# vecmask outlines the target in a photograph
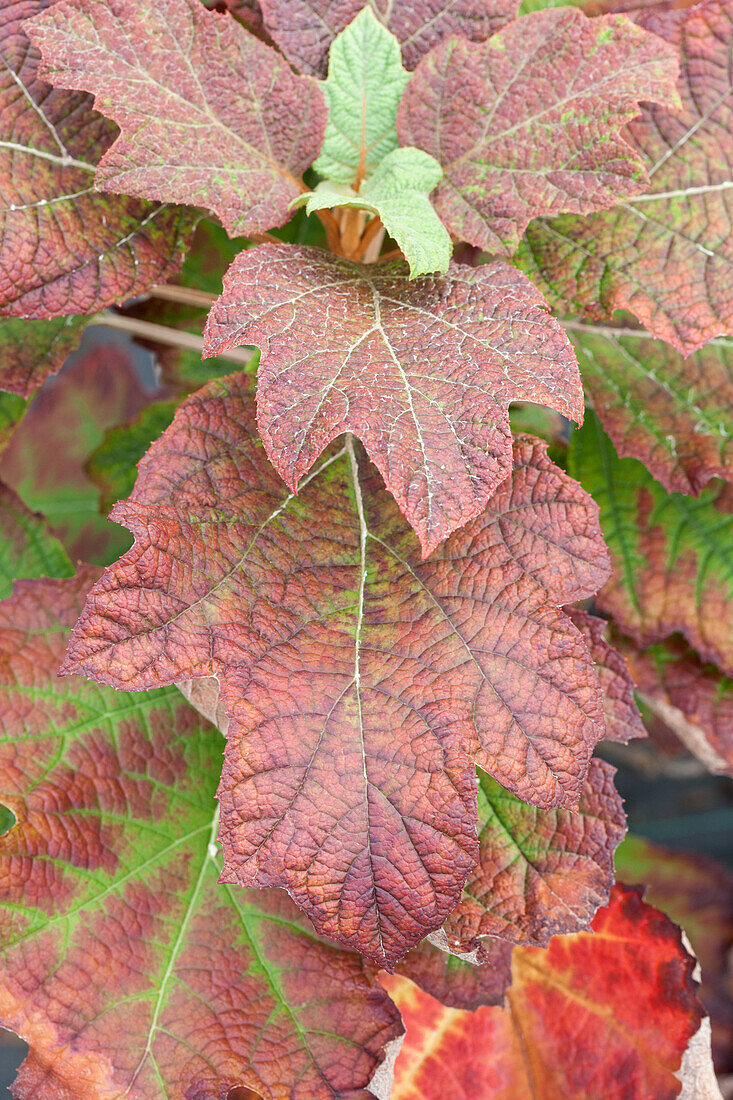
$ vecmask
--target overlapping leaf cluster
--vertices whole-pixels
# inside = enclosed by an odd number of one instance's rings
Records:
[[[397,969],[388,987],[408,1029],[392,1096],[443,1097],[480,1077],[492,1097],[674,1097],[706,1042],[688,954],[671,922],[613,879],[613,857],[626,825],[611,766],[593,756],[596,744],[644,736],[626,665],[599,618],[577,603],[595,598],[636,675],[643,702],[716,772],[733,773],[729,680],[733,673],[730,406],[733,281],[730,270],[731,0],[705,0],[692,10],[548,7],[520,17],[510,1],[253,0],[10,0],[0,16],[0,338],[5,452],[0,466],[0,551],[6,601],[0,605],[1,800],[15,821],[0,843],[1,1020],[30,1043],[15,1096],[170,1098],[387,1096],[402,1025],[375,968]],[[71,371],[135,373],[118,349],[81,356],[25,410],[24,402],[61,365],[91,317],[155,338],[163,312],[143,298],[174,277],[166,296],[188,305],[164,340],[214,356],[258,349],[256,376],[165,352],[155,391],[95,392],[81,421]],[[510,430],[511,403],[542,405],[581,425],[586,399],[594,407],[563,450]],[[204,210],[241,242],[203,325]],[[96,508],[96,482],[113,508],[105,530],[60,515],[82,496]],[[559,1057],[558,1021],[583,1038],[572,1073]],[[109,566],[74,572],[68,554]],[[68,390],[65,428],[50,420]]]

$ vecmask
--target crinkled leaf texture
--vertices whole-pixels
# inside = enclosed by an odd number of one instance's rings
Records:
[[[470,873],[461,900],[443,927],[451,950],[468,953],[481,946],[481,937],[497,936],[515,943],[546,945],[554,935],[586,929],[599,906],[607,903],[613,880],[613,853],[626,832],[622,801],[613,785],[614,768],[599,759],[592,759],[577,813],[563,809],[543,810],[520,801],[488,775],[478,774],[479,861]]]
[[[46,378],[60,369],[69,353],[77,347],[86,319],[80,316],[68,316],[42,320],[29,321],[17,318],[0,320],[0,389],[27,397],[37,390]]]
[[[396,37],[401,45],[404,62],[408,69],[414,68],[421,56],[450,34],[458,34],[479,42],[516,16],[518,0],[398,0],[394,2],[370,0],[371,9]],[[365,5],[363,0],[263,0],[262,7],[266,27],[273,39],[300,71],[318,75],[325,75],[330,43],[354,18]]]
[[[392,1100],[478,1100],[587,1100],[591,1097],[606,1100],[675,1100],[681,1087],[676,1075],[688,1043],[696,1033],[703,1015],[692,976],[695,960],[684,950],[679,929],[663,914],[642,901],[638,890],[616,885],[609,906],[597,912],[591,933],[554,937],[548,949],[516,947],[512,957],[512,985],[507,994],[507,1008],[480,1008],[474,1013],[447,1008],[397,975],[382,979],[400,1008],[408,1032],[397,1062]]]
[[[315,191],[301,197],[308,212],[339,207],[362,208],[378,216],[386,231],[395,241],[409,265],[411,277],[436,272],[444,273],[449,267],[452,251],[450,236],[437,215],[428,197],[442,175],[440,165],[428,154],[413,148],[398,148],[387,154],[370,177],[363,182],[358,193],[351,187],[324,181],[316,187]]]
[[[511,979],[511,960],[513,945],[505,940],[485,937],[481,942],[481,946],[469,956],[459,956],[449,950],[448,942],[438,932],[410,952],[396,966],[394,972],[405,976],[443,1004],[452,1007],[471,1010],[488,1005],[502,1005]]]
[[[216,355],[243,343],[261,347],[257,397],[259,430],[272,463],[293,489],[331,440],[352,430],[362,441],[428,555],[453,531],[483,511],[488,497],[509,474],[512,450],[507,405],[521,399],[547,404],[577,421],[583,420],[583,394],[574,353],[562,327],[546,312],[544,300],[517,270],[501,262],[475,268],[453,263],[446,275],[410,281],[403,262],[361,266],[313,248],[266,244],[239,255],[225,277],[224,293],[211,310],[205,334],[205,353]]]
[[[733,776],[733,681],[712,665],[701,662],[696,653],[682,639],[675,637],[642,652],[629,645],[625,649],[642,701],[711,772]]]
[[[60,0],[28,26],[28,33],[43,52],[43,74],[57,86],[94,92],[96,105],[119,125],[122,133],[100,161],[95,182],[109,191],[207,207],[215,212],[231,235],[258,233],[290,219],[289,203],[301,192],[300,175],[314,161],[323,139],[326,111],[322,91],[313,79],[295,76],[285,60],[229,16],[207,11],[198,0],[161,0],[149,5],[135,0]]]
[[[666,493],[638,460],[619,458],[593,413],[587,412],[585,426],[572,434],[567,466],[600,505],[602,528],[612,557],[613,577],[596,598],[599,607],[612,615],[619,628],[641,646],[659,642],[676,632],[682,633],[703,659],[712,661],[728,674],[733,675],[733,489],[729,483],[716,481],[696,499],[676,493]]]
[[[483,513],[426,560],[379,478],[350,441],[328,454],[297,497],[288,493],[268,462],[256,431],[248,379],[240,373],[206,387],[182,405],[170,427],[142,460],[134,495],[111,513],[135,534],[135,547],[94,587],[74,635],[65,668],[131,690],[216,674],[230,723],[220,795],[226,881],[285,886],[322,932],[388,965],[446,919],[477,857],[474,761],[523,799],[542,806],[577,806],[593,746],[604,733],[598,680],[581,636],[558,606],[595,590],[608,574],[594,503],[545,455],[545,445],[528,439],[516,443],[513,473],[496,492]]]
[[[648,736],[634,698],[634,682],[622,653],[608,642],[605,636],[607,624],[605,620],[577,608],[565,608],[565,612],[582,633],[589,651],[596,664],[596,669],[602,690],[606,727],[604,740],[625,744],[632,740]]]
[[[634,14],[637,20],[681,50],[683,112],[648,107],[627,129],[627,137],[645,160],[651,180],[649,191],[608,212],[583,218],[569,216],[530,225],[523,248],[522,264],[561,308],[605,320],[617,307],[631,310],[654,336],[667,341],[684,354],[690,354],[712,338],[733,330],[733,238],[729,230],[733,213],[733,87],[729,51],[733,27],[733,3],[708,0],[689,11],[658,11],[654,8]]]
[[[647,181],[643,160],[618,131],[638,113],[641,99],[677,106],[675,87],[678,64],[674,49],[621,16],[606,16],[591,20],[577,10],[565,7],[532,14],[510,24],[486,43],[474,44],[452,37],[423,59],[410,81],[400,107],[398,123],[399,142],[424,149],[439,161],[445,172],[433,198],[440,217],[455,237],[495,253],[513,253],[529,220],[538,215],[570,211],[583,213],[616,204],[620,198],[644,191]]]
[[[0,983],[0,1021],[26,1039],[32,1051],[13,1089],[16,1100],[55,1096],[86,1100],[125,1095],[130,1100],[220,1100],[237,1084],[277,1100],[329,1100],[336,1095],[363,1096],[387,1043],[401,1032],[398,1014],[357,957],[320,941],[283,893],[217,886],[220,861],[214,841],[216,823],[214,795],[221,752],[221,736],[197,716],[174,687],[136,696],[56,675],[68,633],[94,575],[86,569],[74,580],[19,582],[12,597],[0,605],[0,657],[3,730],[0,745],[2,799],[18,822],[0,842],[0,937],[3,961]]]
[[[38,77],[38,54],[26,38],[27,19],[50,7],[54,0],[15,0],[0,6],[0,278],[0,312],[15,317],[49,318],[72,313],[91,313],[107,305],[134,296],[153,283],[166,280],[180,267],[193,223],[187,213],[125,197],[113,198],[95,193],[93,184],[96,162],[113,140],[116,128],[91,109],[91,98],[52,89]]]
[[[720,338],[686,359],[665,342],[654,340],[642,329],[574,324],[567,326],[577,352],[586,394],[621,456],[638,458],[667,490],[696,495],[712,477],[721,477],[733,482],[733,341]]]

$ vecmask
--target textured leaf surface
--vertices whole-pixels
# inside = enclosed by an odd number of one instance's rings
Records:
[[[665,491],[636,459],[620,459],[593,413],[587,412],[585,426],[572,434],[567,466],[600,505],[602,529],[612,557],[613,576],[596,599],[600,608],[612,614],[620,629],[641,646],[657,642],[680,631],[704,659],[733,675],[733,493],[729,484],[720,481],[702,492],[698,499]]]
[[[107,564],[126,550],[130,544],[129,535],[122,528],[106,521],[100,513],[99,493],[85,469],[88,457],[101,442],[107,428],[133,418],[152,396],[144,389],[137,371],[133,346],[115,343],[116,333],[98,328],[87,333],[85,346],[58,376],[49,378],[32,400],[22,422],[16,427],[0,461],[0,478],[16,491],[29,507],[42,513],[72,559]]]
[[[396,965],[395,972],[408,978],[443,1005],[472,1011],[481,1006],[503,1004],[506,991],[511,981],[511,959],[513,946],[506,940],[484,938],[479,949],[468,959],[462,958],[425,940]]]
[[[554,935],[586,929],[599,906],[607,903],[613,880],[613,852],[625,834],[625,817],[621,800],[613,784],[614,769],[601,760],[592,759],[581,797],[578,814],[561,809],[545,810],[523,803],[489,776],[479,772],[478,803],[479,833],[479,859],[476,868],[469,874],[460,903],[443,926],[451,949],[468,953],[480,946],[480,937],[498,936],[515,943],[546,945]]]
[[[27,40],[25,20],[49,7],[53,0],[13,0],[0,10],[0,225],[0,311],[11,316],[47,318],[72,313],[91,313],[108,304],[134,296],[156,281],[164,281],[180,267],[192,224],[187,213],[124,197],[113,198],[95,193],[93,183],[96,161],[113,140],[115,128],[92,110],[90,98],[52,89],[39,78],[37,53]]]
[[[337,182],[357,186],[374,171],[384,157],[398,147],[396,127],[397,111],[410,74],[402,67],[399,43],[375,16],[372,9],[367,5],[334,41],[329,54],[328,77],[323,86],[328,112],[328,118],[323,146],[313,167],[324,176]]]
[[[620,455],[639,459],[668,491],[697,494],[710,479],[717,476],[733,481],[733,341],[719,340],[686,359],[664,342],[651,339],[643,329],[582,326],[568,326],[576,349],[586,392]]]
[[[215,212],[231,235],[257,233],[290,220],[289,204],[302,190],[298,178],[316,157],[323,138],[326,112],[322,92],[313,80],[295,76],[283,59],[229,16],[207,11],[198,0],[161,0],[153,5],[124,0],[60,0],[28,29],[44,55],[44,75],[58,86],[95,93],[97,104],[123,131],[100,163],[95,179],[105,190],[206,207]]]
[[[12,490],[0,481],[0,600],[10,595],[13,581],[18,578],[59,577],[72,575],[73,568],[61,544],[50,532],[43,517],[30,511]]]
[[[4,963],[0,980],[0,1019],[26,1039],[33,1052],[14,1089],[17,1100],[54,1095],[84,1100],[123,1094],[133,1100],[218,1100],[237,1084],[277,1100],[363,1096],[386,1041],[401,1031],[396,1011],[363,971],[360,959],[321,942],[283,894],[217,886],[214,792],[220,764],[221,737],[189,708],[175,688],[135,696],[56,676],[70,625],[75,621],[92,574],[67,581],[21,582],[13,597],[0,606],[0,662],[3,700],[2,799],[17,817],[17,825],[0,841],[0,940]]]
[[[604,740],[626,744],[630,739],[645,738],[647,734],[634,698],[634,682],[621,652],[605,639],[606,621],[577,608],[564,608],[565,612],[584,636],[588,649],[596,664],[596,670],[602,690],[606,725]]]
[[[713,665],[702,663],[693,650],[677,637],[643,651],[627,646],[627,657],[644,704],[714,773],[733,775],[733,680],[723,674]]]
[[[294,488],[329,442],[347,430],[359,436],[428,554],[452,531],[483,511],[488,497],[509,472],[511,442],[507,406],[518,398],[544,403],[577,420],[583,419],[582,391],[572,350],[560,325],[546,314],[543,300],[513,268],[501,263],[472,268],[454,263],[446,276],[409,281],[403,263],[361,266],[314,249],[264,245],[240,255],[227,273],[224,292],[209,314],[205,352],[216,355],[242,343],[262,348],[258,387],[258,423],[269,457],[287,484]]]
[[[480,42],[515,16],[518,5],[516,0],[412,0],[408,2],[386,3],[382,0],[370,0],[371,9],[396,37],[401,45],[404,62],[408,69],[414,68],[421,56],[450,34],[458,34]],[[326,71],[329,47],[332,41],[354,18],[365,5],[363,0],[263,0],[262,7],[266,26],[273,39],[300,71],[323,76]]]
[[[609,906],[597,913],[591,933],[555,937],[548,948],[515,948],[512,958],[513,983],[507,995],[507,1010],[483,1007],[472,1013],[446,1008],[398,976],[383,979],[400,1009],[407,1028],[407,1037],[397,1060],[393,1100],[544,1100],[603,1098],[607,1100],[671,1100],[679,1094],[679,1082],[675,1076],[687,1043],[696,1032],[702,1015],[691,978],[694,962],[682,945],[679,930],[661,913],[643,902],[636,891],[616,886]]]
[[[30,321],[21,319],[7,319],[0,321],[0,389],[27,397],[40,387],[46,377],[58,371],[69,353],[77,347],[86,320],[81,317],[60,317],[47,320]]]
[[[434,199],[438,213],[453,236],[493,252],[513,253],[529,220],[537,215],[571,211],[583,213],[616,204],[622,196],[643,192],[647,181],[643,161],[620,135],[621,128],[637,113],[640,99],[676,106],[675,82],[678,65],[674,50],[619,15],[590,20],[577,10],[566,8],[535,13],[510,24],[487,42],[479,45],[451,37],[422,61],[408,85],[397,119],[401,144],[418,146],[437,158],[445,172]]]
[[[679,48],[682,59],[681,93],[684,106],[682,113],[650,107],[628,127],[627,136],[645,160],[652,181],[649,191],[608,212],[581,219],[570,216],[530,225],[523,250],[523,266],[563,308],[601,319],[617,308],[630,309],[653,335],[674,345],[683,355],[695,351],[713,337],[733,330],[733,245],[729,227],[733,216],[733,101],[729,49],[733,6],[708,0],[688,12],[640,12],[635,18]]]
[[[399,148],[387,154],[370,177],[361,186],[358,193],[352,188],[324,181],[314,192],[304,197],[308,213],[321,209],[346,206],[366,209],[379,217],[386,230],[400,248],[409,265],[411,277],[438,271],[444,273],[449,266],[452,250],[450,237],[435,211],[428,197],[442,175],[440,165],[426,153],[414,148]]]
[[[181,406],[172,425],[144,458],[133,497],[111,513],[135,533],[136,545],[94,588],[70,648],[68,667],[119,687],[138,688],[217,674],[229,723],[227,753],[220,794],[226,880],[285,886],[320,929],[382,962],[391,962],[442,923],[457,902],[466,876],[476,862],[474,761],[523,798],[541,805],[577,805],[592,746],[603,733],[598,685],[582,638],[558,609],[570,590],[587,595],[607,576],[593,502],[544,455],[544,445],[528,440],[516,444],[514,474],[496,491],[484,513],[426,561],[373,468],[353,452],[333,451],[297,497],[289,495],[267,461],[256,432],[247,376],[239,374],[205,388]]]
[[[702,971],[700,998],[711,1018],[714,1056],[718,1072],[733,1072],[733,917],[733,873],[723,865],[700,855],[670,850],[638,837],[629,836],[616,851],[615,864],[617,873],[624,881],[647,884],[646,900],[660,908],[686,931]]]

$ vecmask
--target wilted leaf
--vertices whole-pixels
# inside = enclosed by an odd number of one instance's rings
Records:
[[[587,412],[585,426],[572,434],[567,467],[600,504],[602,529],[612,557],[613,576],[595,600],[600,608],[612,614],[621,631],[630,635],[640,647],[657,642],[680,631],[705,661],[709,659],[733,675],[733,489],[728,483],[716,482],[696,498],[666,492],[636,459],[620,459],[594,414]]]
[[[405,264],[358,265],[318,250],[267,244],[239,255],[225,278],[225,291],[208,316],[205,349],[216,355],[241,344],[253,344],[262,350],[258,387],[258,425],[269,456],[288,485],[294,488],[329,442],[347,430],[358,434],[428,554],[455,529],[483,511],[488,497],[509,472],[511,443],[507,407],[513,399],[540,401],[577,420],[583,419],[582,390],[571,346],[559,324],[546,313],[543,300],[525,278],[501,262],[475,268],[453,264],[446,276],[409,281]]]
[[[571,593],[588,594],[607,576],[593,502],[544,455],[544,445],[526,439],[516,445],[514,474],[496,491],[484,513],[426,561],[374,470],[349,445],[327,457],[297,497],[288,494],[270,466],[257,436],[248,379],[240,373],[202,389],[179,408],[173,424],[143,459],[134,495],[111,514],[135,533],[136,545],[94,588],[71,645],[67,667],[119,687],[135,689],[217,674],[229,723],[227,755],[220,793],[227,881],[285,886],[324,933],[389,964],[447,918],[476,859],[474,760],[522,798],[543,805],[576,806],[592,748],[604,730],[597,681],[581,636],[557,608]]]
[[[164,281],[180,267],[192,225],[189,214],[123,197],[112,198],[93,191],[96,161],[113,140],[116,128],[91,109],[91,98],[52,89],[38,77],[38,55],[26,38],[26,19],[49,7],[54,0],[15,0],[0,7],[0,310],[10,316],[48,318],[71,313],[90,313],[110,303],[131,297],[156,281]]]
[[[617,307],[631,310],[654,336],[667,341],[685,355],[695,351],[713,337],[733,330],[733,239],[729,230],[733,213],[733,101],[728,49],[733,32],[731,4],[708,0],[687,12],[640,11],[636,19],[680,49],[683,63],[681,85],[683,112],[650,107],[627,128],[627,137],[643,157],[652,180],[649,191],[608,212],[584,218],[570,216],[530,225],[521,254],[523,268],[539,281],[560,307],[605,320]]]
[[[599,906],[606,904],[613,881],[613,852],[625,834],[626,820],[621,799],[613,785],[614,768],[600,760],[592,758],[577,813],[562,809],[543,810],[522,802],[489,776],[479,772],[478,803],[479,833],[479,857],[477,867],[470,872],[460,901],[443,926],[451,950],[469,953],[481,945],[481,937],[496,936],[518,944],[546,945],[554,935],[586,929]]]
[[[0,389],[27,397],[37,390],[46,378],[60,369],[68,354],[77,348],[86,319],[77,315],[43,320],[5,319],[0,322]]]
[[[315,159],[323,138],[326,111],[321,90],[312,79],[295,76],[283,58],[228,16],[206,11],[199,0],[161,0],[151,5],[128,0],[59,0],[27,29],[43,53],[44,75],[58,86],[93,92],[100,107],[123,131],[101,161],[95,179],[105,190],[206,207],[215,212],[231,235],[257,233],[290,220],[289,204],[303,189],[298,177]]]
[[[379,217],[383,226],[399,247],[409,265],[411,277],[434,272],[446,272],[451,258],[452,244],[447,231],[438,217],[428,197],[443,174],[440,165],[426,153],[414,148],[399,148],[387,154],[370,177],[363,182],[357,194],[353,188],[325,181],[317,186],[316,190],[302,197],[309,214],[317,210],[339,207],[351,207],[364,209]]]
[[[513,253],[530,218],[565,211],[586,212],[613,205],[622,197],[643,192],[647,179],[643,161],[620,134],[622,127],[638,113],[640,99],[676,106],[675,85],[678,66],[675,50],[619,15],[590,20],[577,10],[565,8],[532,14],[510,24],[484,44],[472,44],[462,39],[449,38],[420,63],[406,90],[397,119],[400,143],[421,147],[437,159],[445,172],[433,198],[439,215],[453,236],[493,252]]]
[[[16,427],[0,462],[0,478],[13,488],[31,509],[41,512],[73,561],[84,560],[106,565],[129,547],[129,535],[118,526],[107,522],[100,513],[99,493],[85,469],[86,462],[110,426],[132,419],[150,399],[137,372],[133,346],[116,343],[106,330],[88,331],[88,343],[58,376],[49,378],[33,399],[20,425]]]
[[[16,1100],[55,1096],[86,1100],[125,1095],[130,1100],[220,1100],[236,1084],[277,1100],[330,1100],[337,1095],[362,1095],[387,1043],[401,1031],[398,1016],[357,958],[319,940],[283,894],[219,887],[214,792],[220,764],[221,739],[171,688],[136,696],[56,676],[68,633],[94,575],[87,572],[72,580],[21,582],[12,598],[0,605],[0,660],[3,700],[2,799],[18,822],[0,842],[0,945],[4,959],[0,984],[0,1019],[28,1041],[32,1053],[14,1088]]]
[[[0,600],[10,595],[13,581],[18,578],[58,577],[69,576],[74,572],[64,549],[56,538],[51,534],[43,517],[30,511],[12,490],[0,481]]]
[[[621,652],[605,639],[606,621],[577,608],[564,608],[565,612],[583,634],[588,649],[596,664],[596,670],[602,690],[606,726],[604,740],[626,744],[630,740],[647,736],[643,722],[634,698],[634,683]]]
[[[480,42],[515,16],[518,7],[517,0],[415,0],[386,3],[382,0],[370,0],[371,9],[396,37],[401,45],[404,62],[408,69],[414,68],[421,56],[450,34],[458,34]],[[354,18],[365,5],[363,0],[261,0],[265,24],[273,39],[300,71],[320,75],[325,74],[330,43]]]
[[[686,360],[665,342],[652,340],[643,329],[569,324],[568,329],[576,349],[587,394],[620,455],[639,459],[668,491],[697,494],[712,477],[719,476],[733,481],[733,341],[721,340],[702,349]]]
[[[624,881],[647,884],[646,898],[682,927],[689,938],[702,972],[700,999],[711,1017],[714,1059],[719,1072],[733,1072],[733,930],[733,876],[729,868],[700,854],[673,851],[638,837],[629,836],[617,850],[615,860],[616,872]]]
[[[335,40],[330,50],[328,76],[323,87],[329,113],[323,146],[314,166],[319,173],[336,182],[358,186],[372,174],[384,157],[398,147],[396,127],[397,110],[409,77],[402,65],[399,44],[393,35],[376,18],[368,4]]]
[[[679,1094],[679,1082],[676,1077],[686,1046],[698,1029],[702,1015],[691,974],[696,961],[683,948],[679,931],[661,912],[644,903],[636,890],[616,886],[608,907],[597,912],[591,933],[555,937],[548,948],[515,948],[512,958],[513,983],[507,994],[507,1009],[481,1008],[474,1013],[448,1009],[396,975],[382,979],[400,1008],[408,1035],[397,1060],[393,1100],[572,1100],[631,1098],[638,1100],[672,1100]]]
[[[701,760],[712,772],[733,775],[733,681],[711,664],[703,664],[692,649],[679,638],[674,638],[641,652],[629,645],[624,648],[643,702],[682,742],[686,748]]]

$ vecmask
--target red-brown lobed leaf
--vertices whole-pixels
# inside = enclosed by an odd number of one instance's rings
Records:
[[[204,206],[215,212],[231,235],[258,233],[290,220],[290,202],[303,190],[299,176],[318,155],[325,128],[326,104],[317,82],[297,75],[274,49],[257,39],[228,14],[207,11],[199,0],[161,0],[151,5],[131,0],[58,0],[53,7],[29,26],[28,32],[44,54],[43,74],[58,86],[94,92],[97,104],[123,131],[100,162],[95,181],[106,190],[162,200]]]
[[[540,282],[561,310],[580,312],[593,319],[607,319],[617,307],[630,310],[653,335],[670,343],[686,356],[714,337],[731,332],[733,325],[733,239],[730,232],[733,196],[731,169],[733,162],[733,94],[729,54],[733,17],[732,0],[707,0],[688,11],[668,11],[651,6],[634,15],[635,19],[679,49],[682,60],[680,87],[683,111],[671,111],[649,106],[627,129],[627,136],[646,163],[651,181],[648,191],[610,211],[583,218],[568,216],[530,225],[522,251],[522,267]]]
[[[468,953],[482,946],[482,936],[500,937],[514,943],[546,945],[554,935],[587,929],[598,907],[607,903],[613,880],[613,853],[626,832],[626,820],[621,799],[613,784],[614,768],[599,759],[591,759],[577,813],[562,809],[544,810],[521,802],[488,776],[479,775],[479,859],[476,867],[470,872],[460,901],[443,926],[451,950]]]
[[[674,87],[679,64],[674,49],[621,16],[605,16],[591,20],[578,10],[566,7],[533,13],[510,24],[484,44],[453,38],[446,40],[420,63],[405,92],[398,115],[399,142],[426,150],[442,164],[444,173],[432,199],[444,223],[455,237],[492,252],[513,254],[530,218],[567,211],[583,213],[614,205],[622,198],[644,191],[647,181],[643,160],[619,132],[639,111],[639,101],[648,100],[674,107],[679,103]]]
[[[518,5],[517,0],[398,0],[386,3],[382,0],[369,0],[374,13],[398,39],[402,48],[404,65],[412,70],[423,55],[448,35],[458,34],[475,41],[481,41],[516,16]],[[334,37],[343,30],[366,4],[361,0],[263,0],[262,6],[266,27],[277,44],[300,71],[322,76],[326,74],[330,44]]]
[[[318,939],[282,892],[244,891],[216,884],[220,863],[213,840],[216,821],[214,797],[222,740],[171,688],[138,697],[55,675],[69,632],[95,574],[87,570],[72,580],[19,582],[12,598],[0,604],[0,699],[3,711],[0,800],[13,811],[17,822],[0,841],[0,1020],[27,1040],[32,1052],[14,1087],[15,1100],[89,1100],[122,1095],[134,1100],[219,1100],[237,1085],[274,1100],[331,1100],[335,1095],[367,1100],[370,1081],[388,1042],[401,1033],[400,1018],[357,955],[346,953]]]
[[[602,690],[606,728],[604,740],[625,744],[630,740],[647,736],[634,696],[635,685],[623,654],[605,639],[607,624],[605,620],[578,608],[564,608],[565,612],[584,636],[588,649],[596,664],[596,669]]]
[[[608,907],[597,912],[592,933],[554,937],[548,949],[515,948],[512,959],[513,983],[507,995],[507,1009],[481,1008],[473,1013],[447,1008],[396,975],[382,980],[400,1008],[407,1028],[407,1037],[397,1060],[393,1100],[587,1100],[591,1097],[606,1100],[673,1100],[681,1090],[676,1074],[686,1047],[703,1017],[691,973],[696,961],[684,950],[679,930],[659,911],[644,903],[636,890],[617,885]]]
[[[180,267],[193,224],[188,213],[126,197],[113,198],[95,192],[93,185],[97,161],[113,141],[116,128],[92,110],[90,97],[53,89],[40,78],[38,54],[26,36],[28,18],[52,7],[54,0],[17,0],[2,5],[0,12],[0,197],[0,312],[15,317],[50,318],[73,313],[88,313],[138,294],[151,284],[168,278]]]
[[[447,940],[441,947],[426,939],[395,966],[395,974],[403,975],[445,1006],[473,1011],[482,1006],[503,1004],[506,992],[511,982],[511,960],[513,948],[509,941],[488,938],[483,939],[479,948],[468,956],[462,958],[448,950]],[[436,933],[433,940],[441,933]]]
[[[256,433],[249,380],[242,373],[209,385],[181,406],[172,425],[142,460],[135,494],[112,513],[135,533],[136,545],[93,589],[71,645],[66,667],[118,687],[137,689],[216,674],[230,727],[220,795],[227,881],[286,886],[322,932],[389,964],[447,918],[476,859],[474,760],[522,798],[543,806],[577,806],[592,747],[603,733],[601,702],[593,665],[580,635],[558,607],[595,589],[607,574],[592,501],[546,457],[544,444],[525,439],[516,444],[513,473],[494,494],[486,510],[427,560],[374,470],[350,445],[331,452],[297,497],[287,493],[268,462]]]
[[[507,264],[497,263],[473,268],[453,263],[446,275],[410,281],[405,264],[358,265],[313,248],[267,244],[239,255],[225,277],[224,292],[208,316],[205,351],[212,356],[244,343],[262,348],[257,395],[259,429],[272,463],[293,489],[328,444],[347,430],[359,436],[428,554],[454,530],[482,512],[490,495],[510,472],[512,447],[507,406],[516,399],[544,403],[580,422],[583,415],[582,389],[572,348],[561,326],[551,317],[531,284]]]

